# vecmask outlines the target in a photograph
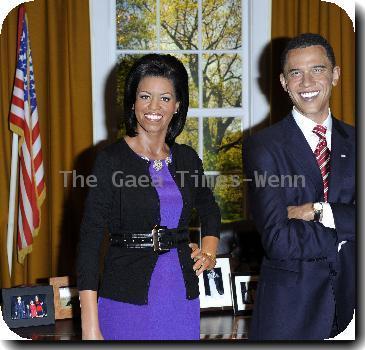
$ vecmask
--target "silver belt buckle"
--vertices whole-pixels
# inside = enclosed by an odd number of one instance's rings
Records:
[[[162,231],[163,231],[168,227],[164,226],[155,225],[151,232],[152,239],[154,251],[157,252],[168,251],[171,249],[167,248],[162,248],[161,246],[161,242],[160,240]]]

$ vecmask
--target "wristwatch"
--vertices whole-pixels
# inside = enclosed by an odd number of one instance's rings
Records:
[[[322,220],[323,214],[323,203],[321,202],[315,202],[317,203],[313,203],[313,207],[314,217],[313,221],[318,222],[320,222]]]

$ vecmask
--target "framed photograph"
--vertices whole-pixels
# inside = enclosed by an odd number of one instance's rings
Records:
[[[68,276],[61,277],[50,277],[50,284],[53,288],[55,311],[55,319],[63,319],[72,318],[76,316],[80,315],[79,293],[76,284],[72,278]]]
[[[3,307],[3,314],[4,320],[10,328],[15,328],[33,326],[55,324],[53,290],[51,286],[43,286],[23,287],[2,289]]]
[[[199,277],[200,304],[200,308],[203,310],[231,309],[232,307],[231,291],[230,280],[230,263],[229,258],[217,258],[217,263],[214,269],[209,271],[205,270]]]
[[[235,315],[246,315],[251,313],[254,305],[256,293],[258,282],[258,275],[253,275],[238,273],[232,273],[231,276],[232,298],[233,302],[233,309]]]

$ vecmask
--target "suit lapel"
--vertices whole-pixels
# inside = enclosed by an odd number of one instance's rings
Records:
[[[307,182],[308,178],[314,186],[316,190],[317,194],[317,200],[323,200],[323,183],[321,174],[314,154],[311,149],[302,132],[296,123],[291,114],[286,119],[283,125],[285,129],[284,131],[287,136],[285,141],[285,147],[287,152],[290,156],[296,163],[300,169],[299,175],[303,174]]]
[[[350,160],[349,150],[350,146],[348,136],[344,130],[341,126],[337,119],[333,118],[332,117],[333,123],[331,141],[331,147],[330,170],[328,202],[336,202],[338,198],[341,187],[342,180],[344,176],[345,170],[348,166],[348,163]]]

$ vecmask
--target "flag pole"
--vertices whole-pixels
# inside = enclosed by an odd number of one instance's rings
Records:
[[[18,149],[18,135],[15,133],[13,133],[12,138],[12,148],[11,171],[10,185],[9,204],[8,220],[7,235],[7,251],[9,275],[11,279],[12,269],[13,245],[14,240],[13,238],[14,232],[15,210],[16,194],[17,180],[18,160],[19,156]]]
[[[14,233],[15,209],[16,195],[17,183],[18,167],[19,151],[18,147],[19,141],[19,135],[13,131],[12,136],[12,149],[11,170],[9,200],[8,224],[7,231],[7,252],[9,273],[9,277],[11,278],[12,270],[13,244],[14,240]],[[22,19],[25,13],[25,9],[24,4],[20,4],[18,11],[18,17],[17,40],[17,57],[18,59],[22,29]]]

